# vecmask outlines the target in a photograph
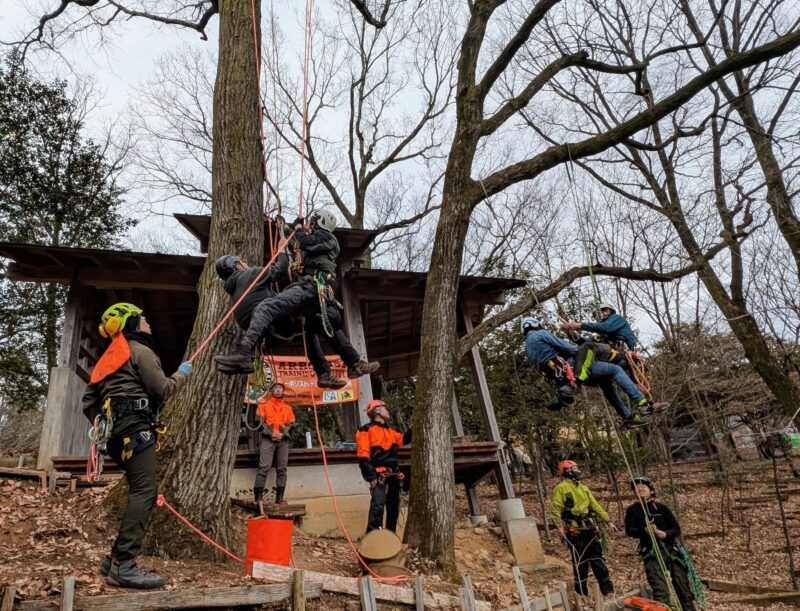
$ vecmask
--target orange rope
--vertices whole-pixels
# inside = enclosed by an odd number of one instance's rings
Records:
[[[178,511],[167,502],[164,496],[159,493],[156,503],[158,507],[165,507],[171,512],[191,530],[201,537],[205,541],[221,552],[240,563],[244,564],[244,560],[240,558],[216,542],[206,535],[196,527],[187,519],[181,515]]]
[[[315,427],[318,441],[320,447],[326,481],[333,505],[336,516],[339,526],[359,564],[377,581],[390,582],[402,582],[408,580],[407,576],[387,577],[380,576],[371,569],[357,550],[341,517],[336,496],[331,481],[324,442],[319,423],[317,405],[315,398],[312,391],[311,399],[313,407]],[[305,330],[303,332],[303,344],[305,357],[308,361],[307,345]]]
[[[313,0],[306,0],[305,33],[304,59],[303,74],[303,105],[300,148],[300,158],[301,162],[300,175],[299,202],[299,211],[298,216],[303,217],[303,212],[304,177],[305,163],[305,156],[307,133],[308,105],[308,70],[311,47],[312,30],[311,21]]]
[[[203,341],[200,345],[192,354],[188,360],[190,362],[194,361],[233,313],[236,309],[264,275],[280,253],[293,236],[295,232],[293,231],[282,244],[280,244],[270,260],[262,269],[238,300],[233,304],[211,332]]]

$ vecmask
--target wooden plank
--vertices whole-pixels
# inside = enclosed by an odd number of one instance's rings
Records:
[[[419,576],[417,576],[414,581],[415,599],[415,605],[416,611],[425,611],[425,598],[422,578]]]
[[[738,583],[709,578],[704,578],[700,580],[709,590],[721,592],[743,594],[762,594],[788,592],[787,588],[769,587]]]
[[[315,571],[305,570],[305,578],[320,583],[323,591],[332,592],[351,595],[357,597],[359,593],[357,578],[329,574]],[[374,584],[374,589],[376,600],[393,602],[413,606],[415,602],[415,592],[413,588],[407,588],[378,582]],[[257,579],[279,582],[287,582],[291,577],[292,568],[255,561],[252,566],[252,576]],[[425,592],[425,609],[446,609],[460,606],[461,602],[459,597],[437,592]],[[476,608],[480,611],[491,611],[491,605],[484,601],[476,601]]]
[[[359,597],[362,611],[377,611],[377,603],[375,599],[374,584],[372,577],[369,575],[365,575],[358,580],[359,592]]]
[[[304,585],[304,572],[301,568],[300,570],[294,570],[292,574],[292,611],[306,611],[306,601]]]
[[[38,480],[40,489],[44,490],[47,486],[47,476],[46,471],[20,468],[0,467],[0,478],[17,478]]]
[[[121,609],[128,611],[142,611],[150,609],[167,609],[208,608],[266,604],[287,601],[292,597],[291,584],[283,583],[248,586],[210,588],[185,590],[157,591],[74,597],[74,610],[109,611],[117,611]],[[30,600],[21,602],[16,609],[20,611],[54,611],[59,608],[57,602],[49,600]],[[304,589],[306,598],[319,598],[322,589],[319,583],[305,582]]]
[[[60,611],[73,611],[73,608],[75,596],[75,577],[71,575],[68,575],[63,578],[62,590],[60,600]]]
[[[520,597],[522,609],[524,611],[531,611],[531,606],[527,594],[525,586],[522,580],[520,570],[518,566],[514,565],[512,568],[512,572],[517,588]]]
[[[561,605],[564,607],[565,611],[571,611],[569,599],[569,595],[567,589],[566,582],[559,582],[559,592],[561,599]]]
[[[16,586],[12,585],[8,585],[0,587],[0,611],[12,611],[14,605],[16,593]]]
[[[741,604],[747,604],[757,606],[771,606],[777,603],[788,603],[790,604],[800,602],[800,592],[782,592],[778,593],[756,595],[743,598],[737,600],[734,602]]]

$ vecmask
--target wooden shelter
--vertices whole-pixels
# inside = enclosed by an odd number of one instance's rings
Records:
[[[54,247],[0,242],[0,257],[10,259],[9,278],[16,281],[55,282],[69,286],[68,297],[58,365],[52,372],[39,456],[40,467],[49,468],[53,456],[85,456],[88,449],[87,427],[80,410],[80,400],[90,371],[105,346],[96,329],[100,315],[109,304],[127,300],[143,307],[154,331],[155,346],[166,371],[174,370],[183,358],[198,307],[196,285],[205,263],[205,256],[171,255],[109,250]],[[340,299],[344,305],[346,330],[357,351],[383,363],[378,373],[386,380],[415,375],[419,356],[422,307],[427,277],[425,273],[364,268],[365,255],[376,233],[368,230],[337,229],[335,233],[340,243]],[[503,304],[505,291],[524,285],[518,280],[463,276],[459,285],[460,335],[482,319],[486,305]],[[475,377],[488,442],[500,443],[499,431],[477,347],[469,352],[466,362]],[[178,221],[199,240],[201,252],[206,253],[210,228],[210,216],[177,214]],[[359,404],[345,410],[349,434],[366,421],[365,406],[372,397],[372,386],[362,383]],[[507,466],[496,450],[487,462],[496,476],[502,498],[514,497]],[[458,477],[469,491],[488,472],[470,465],[474,477]],[[455,435],[464,436],[456,400],[452,402]],[[474,515],[479,513],[476,495],[469,494]],[[287,352],[302,353],[302,346],[289,346]]]

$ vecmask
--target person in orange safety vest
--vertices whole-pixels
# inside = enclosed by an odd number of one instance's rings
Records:
[[[373,400],[368,404],[367,411],[370,422],[359,429],[356,434],[357,455],[362,475],[370,486],[371,496],[367,532],[383,527],[384,521],[384,509],[386,516],[386,529],[395,532],[399,515],[401,482],[404,476],[398,469],[397,448],[411,442],[411,430],[404,434],[389,426],[391,416],[385,403],[380,400]]]
[[[274,463],[276,474],[275,502],[279,505],[285,505],[284,495],[287,479],[287,473],[290,429],[296,420],[291,405],[283,399],[285,389],[282,383],[278,383],[273,386],[269,399],[262,398],[259,402],[256,413],[263,421],[259,449],[259,463],[254,485],[254,496],[258,512],[263,514],[262,503],[264,488],[268,474]]]

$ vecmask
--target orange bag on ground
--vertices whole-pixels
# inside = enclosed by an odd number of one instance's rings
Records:
[[[291,554],[293,523],[293,518],[256,518],[249,520],[248,525],[245,561],[245,574],[252,575],[252,562],[256,561],[285,566],[289,566]]]

